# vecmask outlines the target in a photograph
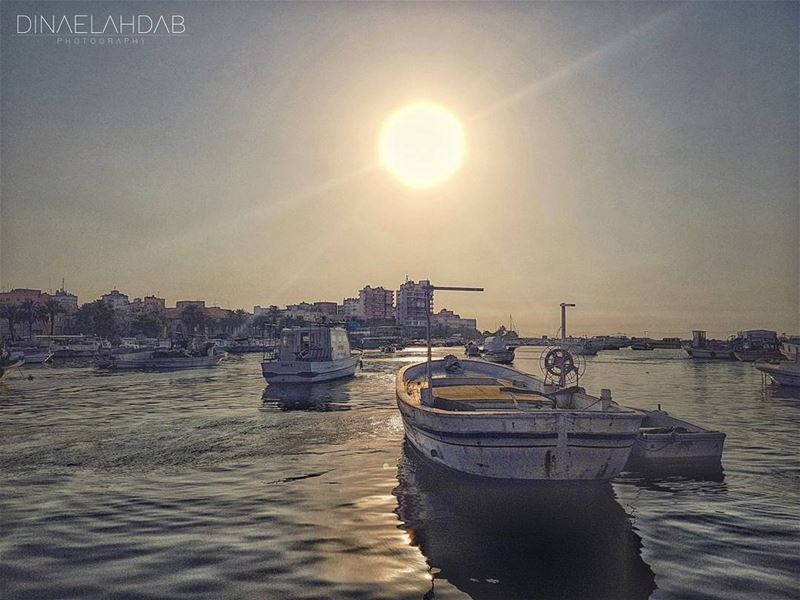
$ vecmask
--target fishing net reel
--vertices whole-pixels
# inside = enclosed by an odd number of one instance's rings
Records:
[[[540,356],[540,369],[544,375],[545,384],[556,385],[562,387],[577,385],[586,368],[586,362],[582,355],[574,355],[565,348],[558,346],[544,348]]]

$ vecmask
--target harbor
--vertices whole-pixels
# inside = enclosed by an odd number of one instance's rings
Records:
[[[11,379],[2,393],[2,503],[4,519],[4,585],[11,597],[57,598],[69,590],[80,596],[101,595],[105,589],[163,597],[217,597],[233,591],[243,596],[420,598],[434,586],[436,598],[522,598],[532,588],[557,597],[640,598],[723,598],[790,597],[795,587],[799,464],[796,454],[782,451],[797,444],[796,414],[800,396],[789,388],[765,387],[751,364],[734,361],[693,361],[676,348],[644,353],[626,349],[589,356],[581,385],[594,392],[609,386],[620,404],[643,410],[663,409],[686,420],[727,433],[721,469],[684,474],[626,471],[606,483],[561,487],[477,483],[431,464],[406,443],[394,393],[395,374],[404,366],[424,362],[426,349],[416,346],[388,356],[367,351],[357,376],[307,387],[294,399],[260,377],[261,354],[230,356],[214,369],[154,372],[103,371],[79,362],[39,366],[34,380]],[[514,368],[539,373],[540,348],[517,348]],[[727,575],[733,567],[746,571],[747,586]],[[434,361],[452,350],[435,348]],[[33,568],[47,577],[31,578]]]
[[[800,121],[800,2],[542,2],[397,2],[96,2],[0,1],[0,596],[1,600],[787,600],[800,598],[800,210],[798,180]]]

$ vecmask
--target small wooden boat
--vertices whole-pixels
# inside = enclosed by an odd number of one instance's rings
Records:
[[[397,404],[402,416],[407,439],[421,454],[435,462],[459,471],[486,477],[516,479],[561,480],[611,479],[621,471],[627,460],[639,430],[642,414],[619,406],[611,401],[610,392],[594,398],[579,387],[561,387],[508,367],[475,360],[462,360],[450,355],[444,359],[406,366],[398,372],[396,380]]]
[[[213,347],[204,352],[192,352],[182,349],[169,349],[134,352],[126,354],[111,355],[108,361],[101,365],[101,367],[117,370],[173,370],[214,367],[220,364],[226,355],[215,353]]]
[[[690,464],[720,462],[726,435],[722,432],[709,430],[694,424],[678,419],[659,409],[654,411],[640,411],[643,415],[642,423],[626,468],[669,462]]]
[[[14,360],[10,361],[5,361],[4,363],[0,363],[0,380],[2,380],[12,371],[20,367],[24,364],[24,360]]]
[[[300,327],[283,329],[281,337],[281,343],[276,353],[266,357],[262,364],[262,373],[268,383],[312,383],[354,376],[360,358],[352,355],[346,331],[340,327]]]

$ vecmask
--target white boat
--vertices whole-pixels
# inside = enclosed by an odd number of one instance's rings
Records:
[[[696,359],[731,360],[735,360],[734,349],[732,343],[715,340],[708,340],[706,337],[706,332],[701,330],[693,330],[693,339],[691,343],[682,345],[683,348],[691,358]]]
[[[470,341],[465,347],[465,355],[468,357],[480,357],[480,350],[474,342]]]
[[[800,359],[793,361],[769,362],[758,362],[754,363],[755,368],[770,377],[776,383],[782,386],[800,387]]]
[[[37,364],[42,364],[48,361],[53,357],[53,353],[48,351],[40,351],[33,349],[25,349],[23,350],[11,352],[11,359],[23,360],[26,365]]]
[[[225,354],[217,354],[212,346],[204,353],[192,353],[185,350],[153,350],[134,352],[126,354],[112,355],[108,363],[102,366],[116,370],[172,370],[194,368],[205,368],[217,366],[224,359]]]
[[[613,404],[609,392],[595,398],[578,387],[561,387],[511,368],[475,360],[459,360],[452,355],[444,359],[406,366],[397,373],[396,396],[408,441],[424,456],[437,463],[465,473],[496,478],[548,480],[594,480],[614,478],[625,465],[639,430],[643,414]]]
[[[800,360],[800,338],[790,338],[787,340],[782,341],[780,348],[781,353],[788,361],[796,361]]]
[[[84,338],[84,336],[66,336],[53,338],[54,342],[52,348],[54,358],[61,358],[92,357],[97,355],[103,345],[99,340],[91,338]]]
[[[268,383],[312,383],[353,376],[360,359],[352,354],[346,331],[339,327],[298,327],[283,329],[281,336],[281,341],[277,351],[262,362],[262,373]]]
[[[659,409],[654,411],[640,411],[643,415],[642,424],[631,453],[627,467],[644,466],[667,462],[691,464],[720,462],[726,435],[722,432],[709,430],[694,424],[678,419]]]
[[[597,355],[598,351],[602,349],[602,345],[599,343],[587,338],[569,338],[561,342],[561,347],[565,348],[573,354],[592,356]]]
[[[484,342],[484,352],[483,356],[485,360],[496,363],[503,364],[509,364],[513,362],[515,352],[514,348],[509,346],[506,341],[505,336],[501,334],[487,337]]]

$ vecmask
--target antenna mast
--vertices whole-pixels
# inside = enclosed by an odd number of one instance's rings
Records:
[[[573,303],[563,303],[563,301],[560,305],[561,309],[561,339],[562,343],[566,341],[567,334],[566,333],[566,307],[573,307],[577,306]]]

